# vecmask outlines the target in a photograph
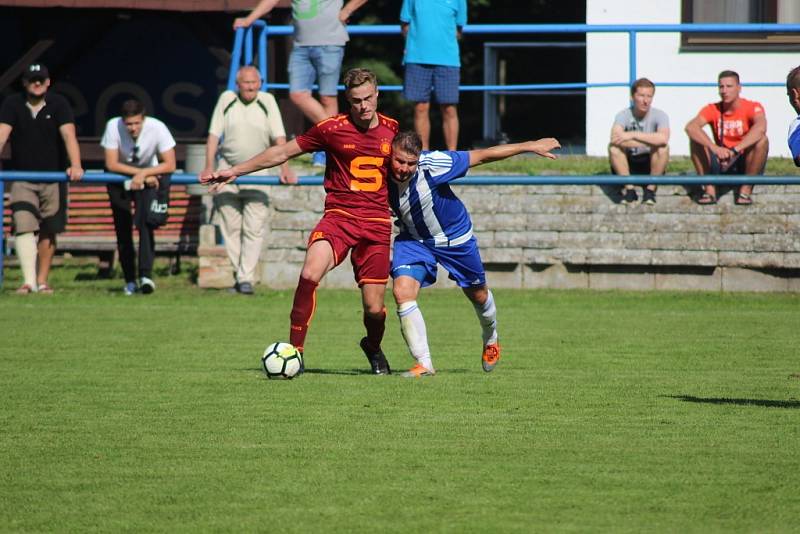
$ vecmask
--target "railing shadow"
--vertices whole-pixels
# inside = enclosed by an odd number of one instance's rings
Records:
[[[686,402],[709,404],[724,405],[753,406],[772,408],[800,409],[800,400],[777,400],[759,399],[712,397],[700,397],[689,395],[664,395],[663,397],[675,399]]]

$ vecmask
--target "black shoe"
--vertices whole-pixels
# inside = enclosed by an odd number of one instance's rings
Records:
[[[254,294],[254,290],[252,284],[249,282],[243,282],[238,284],[238,291],[240,294],[247,295],[252,295]]]
[[[643,195],[643,203],[649,205],[656,205],[656,192],[653,190],[645,189]]]
[[[638,196],[636,192],[633,188],[628,189],[626,188],[621,192],[622,196],[621,204],[632,204],[638,201]]]
[[[371,367],[372,373],[376,375],[385,375],[392,374],[387,360],[384,353],[379,349],[375,352],[370,351],[367,345],[367,338],[365,337],[360,340],[360,346],[370,363]]]

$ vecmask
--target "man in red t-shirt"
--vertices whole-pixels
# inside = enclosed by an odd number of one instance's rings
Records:
[[[228,183],[244,174],[278,165],[305,152],[327,151],[327,162],[324,183],[326,194],[324,215],[311,233],[291,312],[290,342],[302,352],[309,324],[314,312],[316,301],[315,291],[322,278],[350,254],[355,278],[361,290],[364,311],[363,320],[367,333],[359,344],[369,360],[374,374],[390,374],[390,368],[380,347],[384,332],[386,313],[384,302],[385,289],[389,276],[389,256],[391,225],[387,187],[388,163],[393,139],[398,130],[398,122],[377,112],[377,77],[368,69],[351,69],[344,77],[345,95],[350,106],[349,113],[336,115],[318,123],[306,132],[285,144],[271,147],[250,159],[229,169],[201,175],[199,181],[213,185]]]
[[[741,88],[739,76],[735,71],[725,70],[718,75],[718,88],[721,102],[706,105],[686,126],[685,130],[690,139],[691,159],[699,175],[714,174],[742,174],[751,176],[763,174],[768,152],[768,140],[766,134],[767,123],[763,107],[760,103],[748,100],[740,97]],[[735,202],[741,205],[748,205],[752,203],[751,197],[753,186],[745,184],[740,186]],[[715,185],[705,185],[703,194],[697,202],[701,204],[713,204],[717,201]],[[702,130],[707,123],[712,128],[713,140]]]

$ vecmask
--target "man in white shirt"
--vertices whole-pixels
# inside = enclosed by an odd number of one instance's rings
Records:
[[[206,164],[201,176],[210,176],[216,168],[225,169],[249,159],[272,145],[282,145],[286,143],[284,127],[276,100],[271,94],[260,91],[261,78],[257,68],[246,65],[238,71],[236,80],[238,92],[226,91],[220,95],[212,116],[206,146]],[[253,294],[257,267],[264,239],[268,200],[265,186],[228,184],[221,188],[215,198],[215,206],[220,219],[220,227],[228,256],[235,270],[235,281],[234,290],[246,295]],[[280,167],[280,183],[296,183],[297,177],[285,162]],[[257,175],[269,175],[273,169],[266,169],[252,174]]]
[[[114,222],[120,259],[126,283],[124,289],[125,295],[133,295],[139,288],[143,294],[150,294],[156,289],[152,276],[152,267],[155,254],[154,229],[166,221],[170,182],[170,174],[176,170],[175,140],[164,123],[152,117],[146,116],[143,104],[139,100],[130,99],[123,103],[120,116],[108,120],[100,145],[105,149],[105,167],[110,172],[132,176],[125,184],[115,183],[107,184]],[[140,284],[137,289],[132,228],[135,224],[139,235],[138,279]],[[131,200],[135,206],[135,214],[131,216]]]

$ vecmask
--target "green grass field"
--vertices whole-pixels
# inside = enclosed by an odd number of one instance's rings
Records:
[[[120,280],[92,280],[92,266],[56,267],[54,296],[15,296],[17,269],[6,269],[7,280],[0,297],[0,531],[455,532],[519,531],[524,532],[797,532],[800,503],[796,477],[800,471],[800,297],[794,295],[497,290],[504,358],[492,374],[481,372],[479,329],[471,307],[457,291],[428,291],[420,300],[428,322],[437,376],[418,380],[371,376],[356,343],[362,334],[360,303],[356,291],[320,290],[317,313],[306,345],[308,373],[294,381],[267,381],[259,367],[261,350],[271,341],[285,339],[292,292],[262,290],[252,298],[196,289],[187,276],[159,277],[157,294],[124,298]],[[410,366],[394,313],[390,315],[384,347],[396,371]]]

